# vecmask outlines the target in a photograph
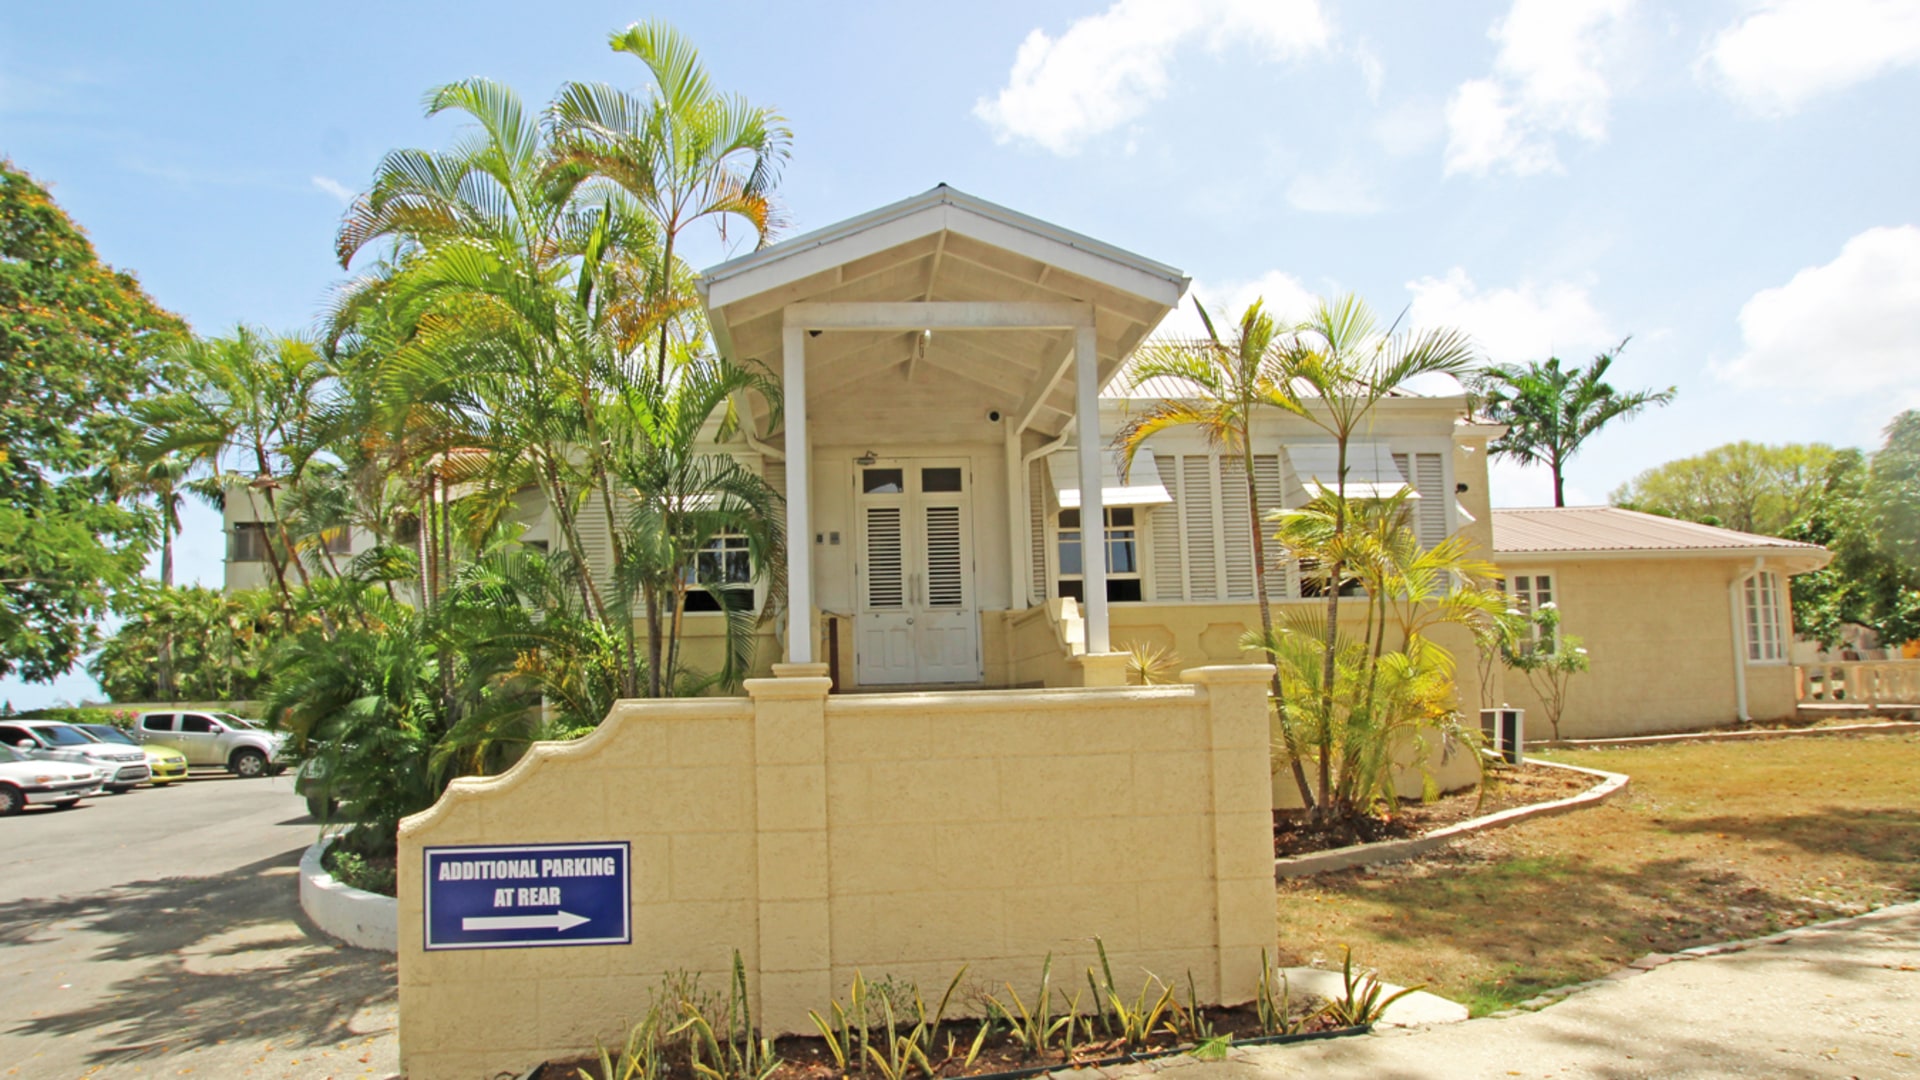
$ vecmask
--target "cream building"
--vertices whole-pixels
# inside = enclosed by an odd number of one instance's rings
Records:
[[[1112,441],[1132,413],[1181,389],[1150,384],[1127,396],[1123,363],[1187,293],[1181,271],[944,187],[710,268],[699,283],[716,344],[731,359],[769,369],[785,386],[785,424],[767,431],[767,402],[738,402],[755,424],[718,450],[739,457],[785,491],[790,550],[785,607],[767,611],[758,663],[826,663],[837,691],[1098,685],[1125,679],[1121,653],[1138,642],[1172,653],[1181,668],[1250,659],[1238,643],[1258,622],[1247,487],[1240,462],[1189,429],[1156,435],[1123,480]],[[1786,578],[1825,563],[1822,549],[1609,510],[1490,511],[1486,446],[1502,429],[1470,422],[1464,395],[1387,397],[1350,450],[1349,487],[1385,493],[1412,488],[1415,528],[1425,544],[1462,531],[1504,567],[1520,604],[1563,598],[1567,629],[1586,638],[1595,669],[1578,679],[1564,727],[1571,736],[1667,730],[1791,714],[1793,691],[1781,644],[1791,640]],[[1255,487],[1263,511],[1302,505],[1315,481],[1333,481],[1333,443],[1304,419],[1276,414],[1256,422]],[[266,584],[257,504],[230,500],[228,587]],[[1482,690],[1464,632],[1441,638],[1457,655],[1462,706],[1505,700],[1528,707],[1542,736],[1537,701],[1516,673]],[[1275,545],[1268,545],[1269,597],[1277,612],[1323,604]],[[686,656],[717,665],[725,617],[696,611],[686,616]],[[578,523],[592,566],[610,562],[607,519],[595,506]],[[529,507],[532,539],[551,533],[546,513]],[[762,585],[755,606],[775,602]]]

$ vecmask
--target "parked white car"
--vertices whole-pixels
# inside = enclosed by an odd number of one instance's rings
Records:
[[[101,786],[93,767],[28,757],[12,748],[0,744],[0,817],[18,813],[31,804],[51,804],[60,808],[70,807],[86,796],[99,793]]]
[[[277,774],[287,767],[281,756],[286,736],[265,730],[255,722],[223,712],[182,711],[156,711],[139,714],[130,733],[143,744],[162,746],[180,751],[194,767],[218,766],[239,776],[249,778]]]
[[[111,793],[123,793],[151,778],[145,752],[136,747],[98,742],[68,723],[48,720],[9,719],[0,722],[0,742],[35,759],[63,762],[92,769],[94,777]]]

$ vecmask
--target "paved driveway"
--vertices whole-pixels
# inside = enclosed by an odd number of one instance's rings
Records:
[[[317,830],[285,777],[261,780],[206,777],[171,787],[96,798],[65,812],[37,808],[0,822],[0,1078],[203,1076],[260,1078],[385,1077],[397,1071],[392,957],[326,944],[303,926],[296,901],[297,861]]]

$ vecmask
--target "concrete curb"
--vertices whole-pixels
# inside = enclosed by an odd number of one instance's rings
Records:
[[[1565,740],[1532,744],[1528,749],[1601,749],[1638,746],[1654,746],[1704,742],[1732,742],[1773,739],[1920,732],[1920,721],[1889,721],[1876,723],[1832,726],[1823,728],[1783,729],[1680,733],[1605,739]]]
[[[1274,860],[1276,881],[1356,867],[1405,860],[1430,852],[1464,835],[1499,828],[1596,806],[1625,791],[1631,780],[1627,775],[1539,760],[1530,759],[1527,764],[1581,773],[1598,778],[1600,782],[1585,792],[1561,800],[1510,809],[1452,825],[1418,837],[1349,847]]]
[[[397,899],[354,888],[336,880],[322,866],[322,855],[334,837],[324,836],[307,849],[300,862],[299,900],[303,912],[325,934],[354,947],[397,954],[398,932]]]

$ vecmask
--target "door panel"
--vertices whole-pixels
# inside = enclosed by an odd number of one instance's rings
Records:
[[[856,673],[861,685],[979,682],[979,624],[974,603],[971,527],[964,466],[915,462],[861,470],[858,501],[861,526],[859,584],[862,608],[856,617]]]

